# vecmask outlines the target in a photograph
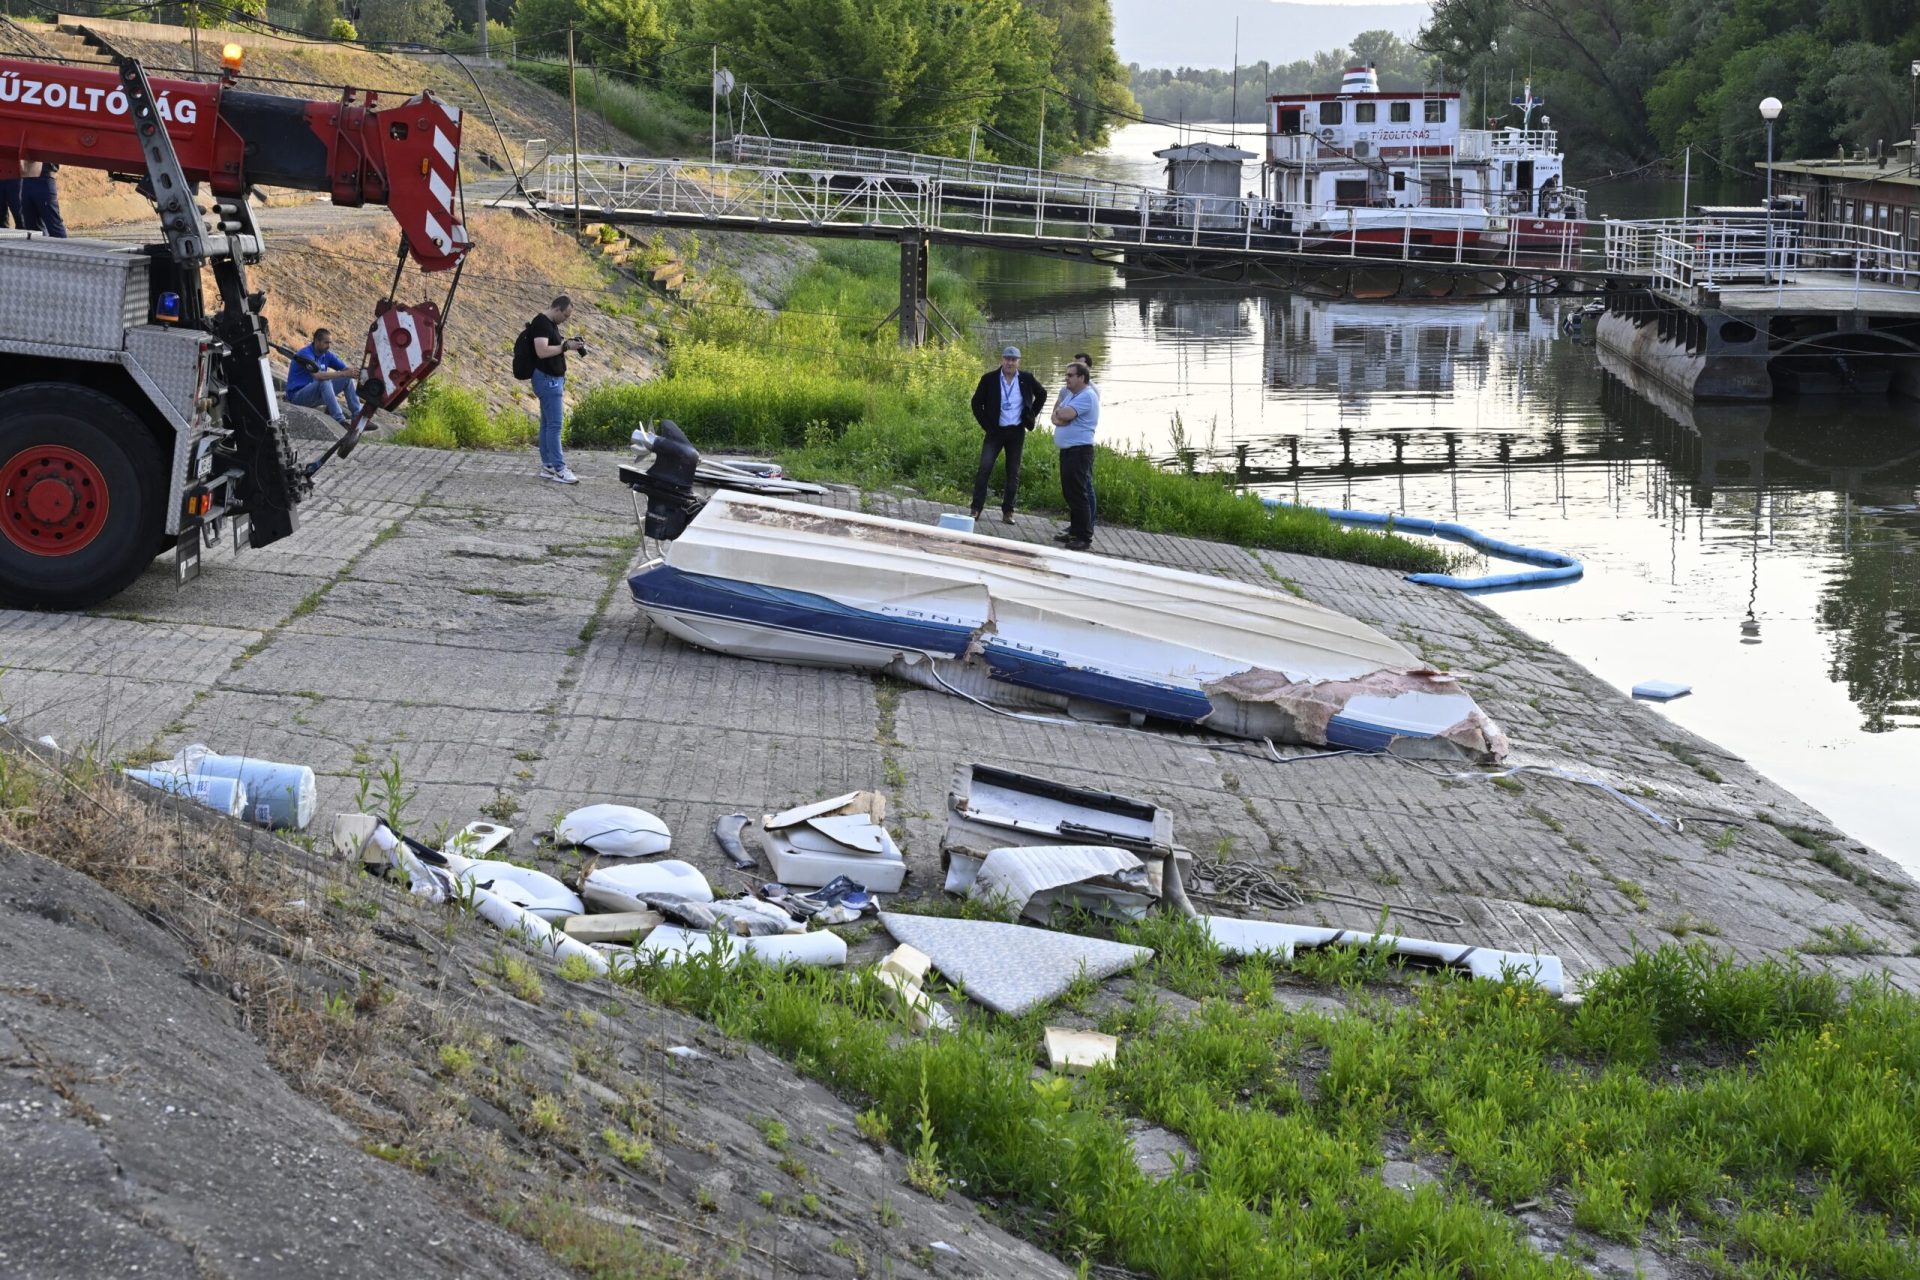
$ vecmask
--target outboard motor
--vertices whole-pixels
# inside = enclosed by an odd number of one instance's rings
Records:
[[[672,420],[664,420],[656,433],[637,428],[630,437],[637,454],[634,462],[620,466],[620,477],[635,493],[648,499],[642,525],[647,537],[666,542],[677,538],[705,505],[693,496],[693,483],[700,456],[683,431]],[[649,453],[654,459],[644,472],[638,463]]]

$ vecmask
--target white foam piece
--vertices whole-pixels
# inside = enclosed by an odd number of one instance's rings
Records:
[[[1504,950],[1370,932],[1203,915],[1199,922],[1222,951],[1235,955],[1276,954],[1291,960],[1295,949],[1331,945],[1384,945],[1399,955],[1463,969],[1479,979],[1529,981],[1557,997],[1565,994],[1564,972],[1558,956]]]
[[[802,934],[784,934],[755,937],[726,936],[725,963],[731,966],[742,954],[751,954],[763,962],[780,967],[845,965],[847,953],[846,942],[833,932],[821,930]],[[722,942],[716,935],[675,925],[661,925],[635,946],[635,954],[663,964],[675,964],[713,952]]]

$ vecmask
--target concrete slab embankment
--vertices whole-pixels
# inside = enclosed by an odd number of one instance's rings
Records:
[[[725,885],[736,881],[709,834],[713,818],[871,786],[893,792],[915,893],[937,892],[939,816],[954,763],[971,758],[1147,796],[1172,808],[1178,837],[1199,853],[1257,859],[1312,887],[1452,913],[1461,927],[1404,921],[1406,932],[1561,955],[1573,977],[1675,936],[1706,934],[1750,957],[1807,944],[1816,928],[1854,926],[1890,953],[1822,961],[1920,986],[1910,905],[1920,892],[1892,863],[1838,835],[1820,815],[1728,753],[1635,703],[1470,599],[1348,564],[1124,530],[1102,531],[1103,552],[1265,583],[1287,578],[1309,597],[1367,620],[1469,679],[1474,695],[1514,736],[1516,760],[1566,766],[1605,778],[1686,827],[1663,830],[1596,789],[1525,774],[1510,788],[1437,776],[1386,758],[1350,757],[1276,766],[1230,742],[1021,722],[936,692],[892,687],[849,673],[755,663],[695,651],[650,628],[625,597],[624,579],[641,552],[612,454],[575,457],[585,483],[571,489],[540,482],[531,455],[462,455],[368,446],[329,473],[297,536],[266,551],[213,557],[201,582],[176,592],[164,564],[107,608],[87,616],[0,614],[0,695],[18,724],[112,753],[169,752],[185,742],[311,764],[320,774],[320,814],[355,806],[361,782],[394,761],[419,828],[461,824],[484,811],[533,832],[570,807],[598,801],[641,803],[673,825],[677,851]],[[938,508],[915,499],[838,492],[829,501],[931,522]],[[1321,903],[1307,922],[1367,927],[1375,911]],[[1044,541],[1054,522],[1024,515],[1007,536]]]

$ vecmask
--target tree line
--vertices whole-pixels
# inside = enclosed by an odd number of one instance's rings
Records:
[[[1185,67],[1169,70],[1129,65],[1130,87],[1144,114],[1155,119],[1198,122],[1211,121],[1261,122],[1266,97],[1279,93],[1337,91],[1346,67],[1373,64],[1383,90],[1416,90],[1435,85],[1433,58],[1385,29],[1358,34],[1348,48],[1337,48],[1289,63],[1272,63],[1262,60],[1239,67],[1237,81],[1233,71]]]
[[[1511,78],[1528,67],[1569,152],[1583,158],[1583,169],[1645,165],[1691,145],[1745,173],[1764,152],[1767,137],[1757,104],[1771,95],[1784,103],[1776,125],[1775,154],[1792,157],[1833,156],[1839,148],[1868,151],[1910,136],[1916,82],[1909,67],[1920,55],[1920,7],[1907,0],[1620,0],[1435,0],[1432,18],[1415,43],[1435,57],[1441,79],[1460,87],[1475,104],[1504,101]]]
[[[707,111],[714,53],[739,84],[731,104],[738,120],[745,90],[753,92],[752,126],[785,136],[955,154],[1032,164],[1041,144],[1042,120],[1047,153],[1064,154],[1101,145],[1114,121],[1137,111],[1113,45],[1110,0],[462,0],[451,9],[446,0],[268,0],[269,14],[314,35],[472,47],[484,1],[490,48],[511,45],[519,56],[563,57],[571,23],[577,60]]]

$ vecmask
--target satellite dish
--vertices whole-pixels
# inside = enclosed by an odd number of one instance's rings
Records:
[[[714,91],[721,96],[729,96],[737,83],[731,70],[723,67],[716,71],[713,83]]]

